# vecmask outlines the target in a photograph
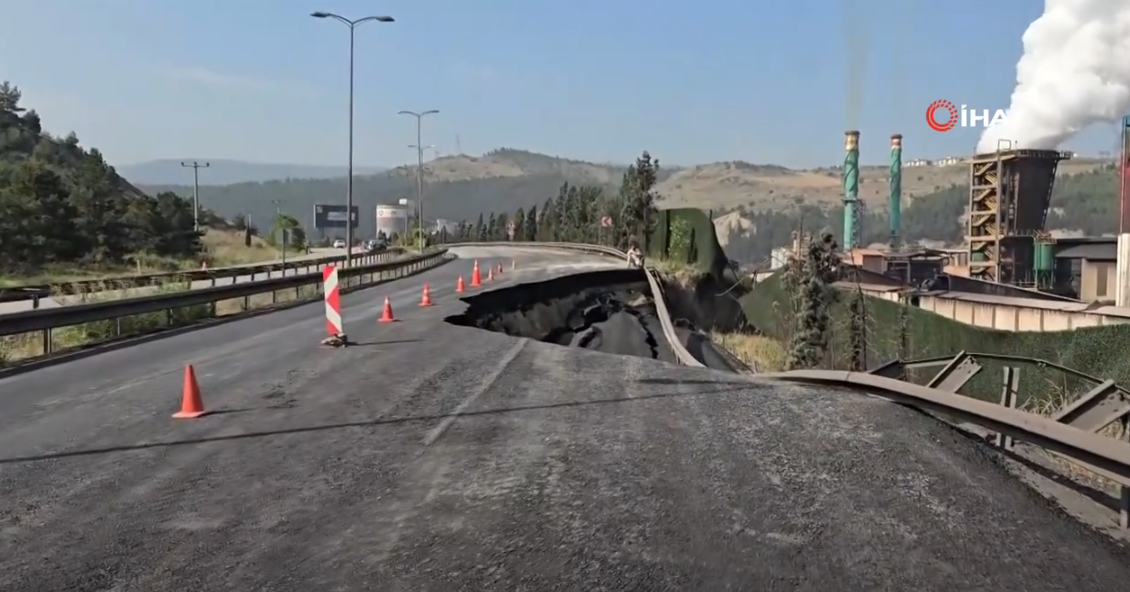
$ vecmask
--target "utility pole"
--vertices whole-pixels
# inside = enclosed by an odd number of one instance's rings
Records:
[[[193,190],[193,213],[194,231],[199,232],[199,213],[200,209],[199,204],[199,168],[210,168],[210,163],[206,162],[202,163],[194,161],[190,163],[186,162],[181,162],[181,166],[185,168],[192,168],[194,177]]]
[[[286,253],[288,234],[287,229],[281,225],[281,206],[280,201],[276,199],[271,199],[276,207],[276,218],[272,230],[272,235],[277,228],[280,236],[276,236],[276,241],[282,241],[278,243],[278,250],[280,254],[281,261],[284,266],[283,272],[285,276]]]
[[[432,110],[417,112],[403,110],[398,112],[398,115],[409,115],[415,117],[417,121],[417,141],[414,146],[417,150],[417,204],[416,204],[418,227],[422,238],[424,225],[423,216],[423,152],[425,148],[422,144],[422,121],[424,117],[434,114],[438,114],[439,110]]]

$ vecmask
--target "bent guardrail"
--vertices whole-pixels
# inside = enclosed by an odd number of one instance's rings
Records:
[[[1044,360],[1022,356],[960,352],[955,355],[907,361],[893,360],[866,373],[825,370],[803,370],[764,375],[771,378],[863,388],[869,393],[925,411],[982,427],[994,433],[989,440],[995,447],[1012,451],[1016,440],[1033,444],[1089,472],[1116,484],[1120,490],[1119,523],[1123,529],[1130,528],[1130,391],[1114,383]],[[1004,368],[1000,404],[974,399],[958,392],[984,368],[978,360],[1025,364],[1054,369],[1093,384],[1091,389],[1049,417],[1027,412],[1016,407],[1022,398],[1019,392],[1019,368],[1008,366]],[[924,385],[907,382],[907,371],[940,368]],[[1121,440],[1100,433],[1116,422],[1121,422]]]
[[[681,342],[671,320],[671,316],[665,300],[662,284],[659,280],[658,273],[653,267],[647,267],[644,271],[652,293],[664,338],[669,343],[674,355],[680,364],[689,367],[705,367],[705,365],[691,354]],[[460,246],[550,248],[580,251],[614,257],[627,261],[627,254],[613,247],[580,243],[508,241],[510,242],[484,242],[464,243],[447,245],[453,247]]]
[[[255,276],[264,274],[269,278],[277,272],[286,275],[286,271],[303,269],[341,263],[346,259],[344,254],[293,261],[223,267],[204,270],[189,270],[128,276],[128,275],[72,281],[56,285],[14,285],[0,288],[0,303],[32,301],[32,309],[38,309],[38,300],[48,297],[82,295],[102,291],[124,290],[161,285],[168,282],[211,281],[215,284],[217,280],[250,276],[253,281],[257,281]],[[369,265],[383,263],[404,253],[404,249],[397,247],[374,253],[357,254],[353,256],[354,265]]]
[[[213,305],[212,314],[215,302],[243,299],[247,310],[247,299],[254,295],[270,293],[274,295],[289,289],[299,290],[305,286],[314,286],[320,292],[323,279],[321,273],[309,273],[299,275],[168,293],[143,296],[0,315],[0,337],[42,332],[42,355],[53,354],[51,331],[60,328],[112,320],[150,313],[165,312],[170,327],[174,325],[173,312],[178,309],[203,305]],[[372,283],[393,280],[433,267],[444,259],[448,250],[443,249],[396,261],[359,265],[340,269],[339,276],[343,291]],[[294,302],[298,303],[314,299],[298,297]]]

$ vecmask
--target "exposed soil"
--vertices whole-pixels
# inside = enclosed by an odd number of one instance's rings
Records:
[[[446,318],[447,322],[570,347],[579,347],[610,354],[644,357],[675,363],[676,359],[663,335],[646,279],[640,270],[624,269],[591,272],[495,290],[462,299],[469,305],[465,313]],[[680,338],[691,353],[709,367],[733,371],[730,361],[718,353],[704,336],[688,326],[678,329]]]

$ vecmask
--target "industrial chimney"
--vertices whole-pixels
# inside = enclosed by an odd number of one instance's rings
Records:
[[[845,156],[843,168],[844,208],[844,226],[843,231],[845,251],[857,248],[862,240],[860,224],[860,210],[858,197],[859,179],[859,146],[860,132],[856,130],[845,131]]]

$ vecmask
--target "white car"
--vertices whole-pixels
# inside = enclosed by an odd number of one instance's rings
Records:
[[[344,249],[346,245],[344,240],[340,239],[338,239],[333,242],[332,247],[338,249]]]

